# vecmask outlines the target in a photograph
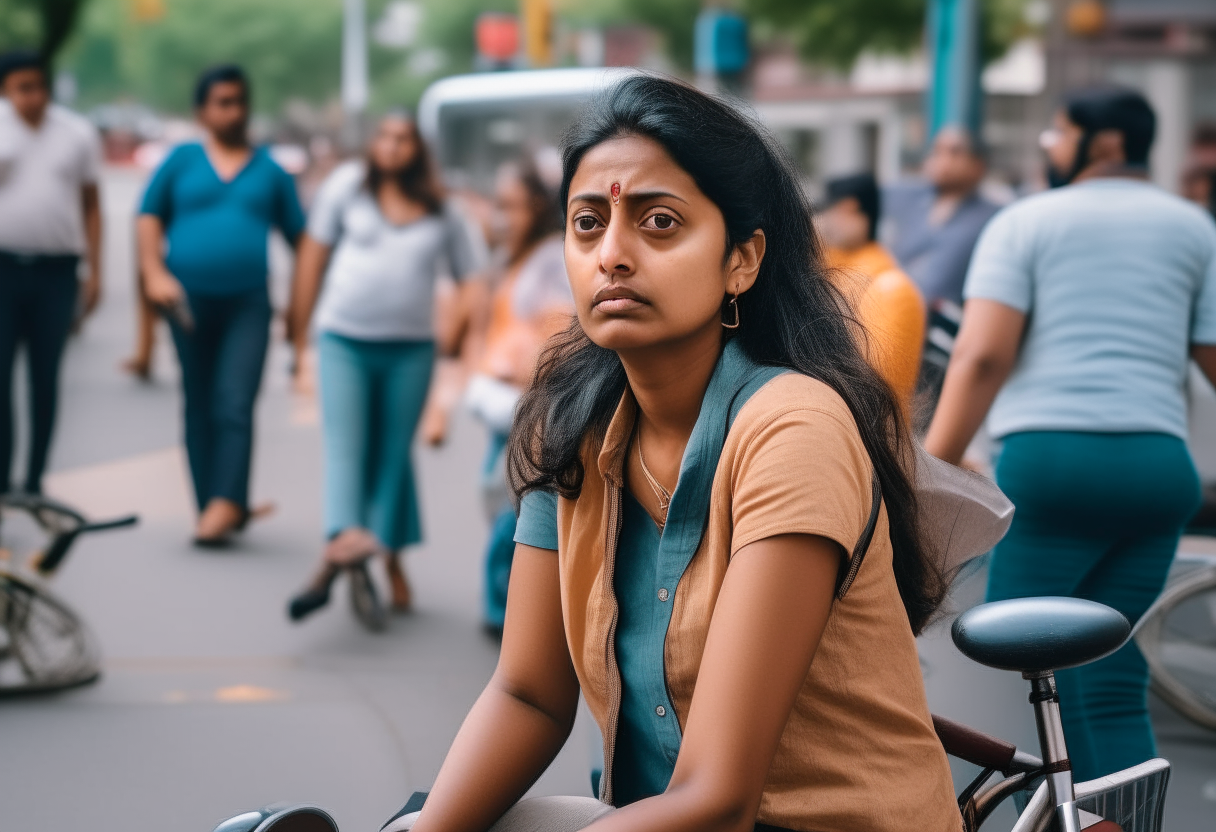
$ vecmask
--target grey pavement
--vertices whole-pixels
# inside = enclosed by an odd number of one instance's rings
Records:
[[[82,540],[54,584],[96,631],[105,651],[104,676],[97,685],[41,698],[0,701],[0,830],[19,832],[81,828],[102,832],[205,832],[226,815],[274,801],[314,801],[330,810],[345,830],[375,830],[416,789],[427,789],[460,722],[493,670],[497,650],[479,629],[480,557],[487,529],[475,493],[484,438],[477,424],[458,417],[446,447],[417,449],[427,540],[406,558],[417,597],[414,613],[394,618],[386,634],[370,635],[357,626],[340,585],[335,604],[300,626],[287,622],[284,602],[310,575],[321,541],[319,435],[314,405],[289,391],[285,351],[277,346],[268,363],[260,414],[253,498],[277,502],[277,514],[253,525],[238,548],[222,552],[197,551],[187,543],[193,513],[179,438],[179,402],[171,352],[163,331],[155,383],[142,385],[116,370],[132,344],[134,304],[129,220],[141,179],[135,172],[115,170],[106,175],[107,294],[98,314],[72,343],[66,362],[61,417],[47,491],[99,517],[138,511],[141,526]],[[955,651],[943,626],[921,639],[926,682],[934,709],[1034,749],[1034,725],[1020,677],[971,665]],[[1154,715],[1164,755],[1176,763],[1166,822],[1170,830],[1216,829],[1216,735],[1191,726],[1155,702]],[[596,740],[591,721],[581,716],[568,745],[534,789],[538,794],[589,793],[588,772]],[[960,610],[979,599],[983,574],[962,582],[951,602]],[[15,523],[4,539],[15,550],[34,541]],[[972,772],[958,766],[959,783]]]

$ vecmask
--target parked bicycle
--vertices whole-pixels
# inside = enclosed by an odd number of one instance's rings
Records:
[[[62,564],[73,544],[84,533],[131,526],[139,520],[134,515],[92,524],[70,507],[37,495],[0,495],[0,511],[27,513],[49,537],[47,546],[33,555],[25,567],[11,560],[0,560],[0,695],[50,691],[90,683],[100,676],[100,651],[96,637],[69,605],[49,590],[48,581]]]
[[[1167,586],[1161,596],[1146,613],[1136,627],[1135,638],[1150,668],[1152,690],[1164,701],[1185,717],[1204,727],[1216,730],[1216,555],[1185,551],[1184,547],[1178,554]],[[1216,483],[1205,486],[1203,506],[1187,526],[1187,534],[1216,538]]]

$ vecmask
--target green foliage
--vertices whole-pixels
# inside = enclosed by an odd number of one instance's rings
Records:
[[[0,0],[0,50],[18,48],[37,49],[48,55],[55,55],[71,32],[83,0]]]
[[[340,85],[342,0],[164,0],[165,14],[158,20],[138,21],[131,15],[131,0],[91,0],[59,65],[76,72],[82,106],[125,97],[134,98],[163,111],[188,113],[193,80],[204,67],[231,60],[249,70],[254,86],[254,105],[258,112],[276,114],[289,99],[302,99],[318,106],[338,97]],[[472,70],[475,50],[474,23],[479,14],[487,10],[515,11],[517,0],[423,0],[424,12],[418,44],[407,50],[384,48],[372,41],[369,54],[373,109],[415,104],[425,87],[439,75]],[[369,24],[378,19],[388,0],[367,0]],[[0,5],[27,2],[36,0],[0,0]],[[0,11],[0,33],[6,19]]]
[[[849,67],[861,52],[868,50],[883,52],[908,52],[923,43],[927,0],[744,0],[744,8],[754,20],[766,25],[769,30],[792,39],[809,62],[845,68]],[[983,60],[989,61],[1002,55],[1013,41],[1025,32],[1022,13],[1025,0],[981,0],[981,48]]]
[[[632,21],[646,24],[660,32],[664,37],[667,54],[678,67],[691,70],[693,63],[694,35],[695,20],[702,7],[701,0],[625,0],[622,4],[624,12]]]
[[[75,70],[84,104],[126,95],[167,111],[187,112],[194,79],[203,68],[230,60],[247,68],[253,81],[255,106],[262,111],[277,111],[286,99],[295,96],[323,100],[335,90],[340,63],[341,0],[174,0],[165,4],[166,12],[160,19],[143,22],[131,17],[129,0],[93,0],[82,20],[79,32],[60,65]]]

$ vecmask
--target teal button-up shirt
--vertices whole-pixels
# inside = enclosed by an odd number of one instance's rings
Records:
[[[733,418],[756,390],[787,369],[754,364],[734,341],[725,347],[708,387],[684,454],[663,533],[631,494],[624,501],[624,520],[616,554],[614,588],[619,610],[614,648],[623,688],[612,774],[613,804],[620,806],[664,792],[670,780],[681,743],[681,730],[666,685],[664,650],[677,584],[699,546],[707,520],[713,479],[726,435]],[[533,490],[522,499],[515,542],[539,548],[557,550],[557,495]]]

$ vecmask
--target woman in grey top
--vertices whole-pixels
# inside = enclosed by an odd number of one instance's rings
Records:
[[[364,161],[338,167],[320,188],[299,251],[290,312],[298,368],[306,351],[314,309],[324,450],[324,523],[328,541],[321,570],[307,589],[292,600],[289,613],[296,621],[328,603],[330,585],[341,568],[366,561],[373,554],[384,553],[396,609],[408,609],[411,593],[399,560],[400,550],[421,540],[421,527],[410,450],[428,390],[434,354],[434,288],[437,277],[449,271],[457,280],[484,267],[485,241],[445,205],[425,147],[412,120],[399,114],[381,119]]]

